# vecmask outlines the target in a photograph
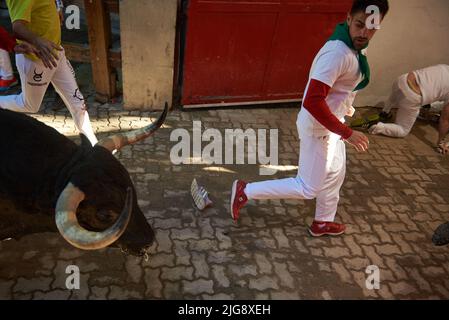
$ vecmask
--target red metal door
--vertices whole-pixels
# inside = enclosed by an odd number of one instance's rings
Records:
[[[185,107],[203,105],[237,104],[295,100],[301,99],[308,77],[309,70],[314,56],[332,32],[336,24],[344,20],[353,0],[252,0],[190,0],[187,12],[186,39],[184,54],[182,86],[182,103]]]

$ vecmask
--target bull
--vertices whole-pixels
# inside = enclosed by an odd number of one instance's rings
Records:
[[[156,121],[143,128],[125,133],[113,135],[92,146],[87,138],[81,134],[81,144],[79,145],[50,127],[29,116],[5,110],[0,110],[0,241],[7,238],[19,238],[28,234],[44,232],[59,232],[64,239],[74,247],[85,250],[95,250],[107,247],[119,247],[125,252],[138,256],[145,255],[152,244],[155,236],[153,229],[148,223],[137,203],[136,190],[126,169],[113,155],[114,151],[149,137],[164,123],[168,110],[167,102],[164,110]]]

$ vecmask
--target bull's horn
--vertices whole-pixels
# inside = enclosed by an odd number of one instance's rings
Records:
[[[168,104],[166,101],[164,109],[162,113],[157,120],[149,125],[142,128],[125,133],[122,133],[111,136],[102,140],[97,144],[112,152],[115,150],[119,150],[125,146],[133,144],[146,138],[153,134],[157,129],[161,127],[165,120],[166,116],[168,112]]]
[[[124,207],[119,217],[113,226],[102,232],[94,232],[86,230],[79,225],[76,215],[77,209],[80,203],[85,198],[85,194],[70,182],[59,197],[56,206],[56,224],[59,231],[66,241],[79,249],[88,250],[97,250],[108,246],[116,241],[124,232],[129,222],[131,216],[133,204],[133,196],[132,189],[128,188]]]

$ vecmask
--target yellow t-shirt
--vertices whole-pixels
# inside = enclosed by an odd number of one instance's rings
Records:
[[[61,32],[60,21],[55,2],[54,0],[6,0],[10,17],[12,22],[19,20],[23,20],[29,23],[28,26],[29,30],[39,36],[59,45],[61,44]],[[33,60],[39,59],[34,55],[27,55],[27,57]]]

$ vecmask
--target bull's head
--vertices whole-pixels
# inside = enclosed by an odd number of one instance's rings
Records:
[[[137,204],[136,193],[129,175],[127,171],[113,155],[113,152],[151,136],[163,123],[168,111],[168,103],[158,120],[144,128],[121,134],[114,135],[99,142],[96,146],[92,147],[87,139],[82,136],[82,153],[81,158],[68,174],[68,182],[57,201],[56,208],[56,224],[60,233],[69,243],[78,248],[86,250],[94,250],[103,248],[111,245],[118,246],[123,250],[135,255],[144,255],[153,242],[154,238],[154,233]]]

